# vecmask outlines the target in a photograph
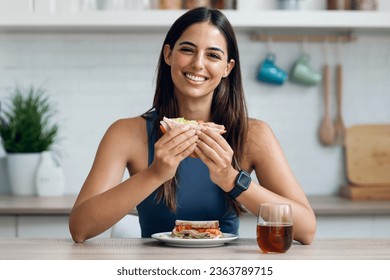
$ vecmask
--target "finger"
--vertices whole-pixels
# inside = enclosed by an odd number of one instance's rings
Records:
[[[214,162],[208,157],[206,155],[199,146],[198,147],[199,141],[196,145],[195,149],[194,151],[199,158],[208,166],[210,167],[210,164]]]
[[[202,142],[207,145],[210,149],[216,151],[217,154],[220,154],[229,150],[230,146],[229,146],[224,138],[219,134],[210,130],[211,129],[203,129],[197,133],[201,141],[199,141],[201,145]],[[201,146],[205,152],[206,149],[207,150],[205,146]],[[224,146],[228,146],[225,149]]]
[[[177,137],[177,136],[190,130],[191,128],[191,127],[187,125],[182,125],[184,126],[177,127],[171,130],[162,136],[159,141],[160,141],[161,144],[165,144],[170,141],[171,141],[172,138]]]
[[[169,153],[174,156],[179,156],[185,155],[185,157],[190,155],[194,150],[197,144],[198,136],[194,133],[191,137],[173,146],[169,149]],[[182,136],[179,136],[175,138],[170,142],[173,142]]]
[[[178,160],[181,160],[188,157],[189,156],[195,152],[197,145],[196,141],[195,143],[192,144],[186,149],[177,155],[176,157],[180,159]]]
[[[221,158],[217,152],[204,142],[201,140],[200,139],[197,143],[197,151],[206,157],[207,158],[203,160],[206,161],[217,163]]]

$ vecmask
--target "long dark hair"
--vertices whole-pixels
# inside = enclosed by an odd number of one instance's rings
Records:
[[[159,122],[165,116],[170,118],[174,117],[178,117],[179,111],[177,101],[174,95],[174,86],[171,75],[170,66],[165,63],[164,56],[164,46],[168,44],[172,50],[176,42],[185,30],[190,26],[197,23],[207,22],[219,29],[226,41],[228,52],[228,61],[234,60],[235,64],[229,75],[221,81],[214,91],[211,107],[212,117],[211,121],[225,126],[227,131],[224,136],[234,152],[232,166],[236,169],[240,169],[241,157],[248,127],[248,117],[242,82],[238,46],[233,28],[227,18],[218,10],[202,7],[188,11],[176,20],[168,32],[162,46],[158,65],[156,87],[152,108],[142,116],[146,117],[154,109],[157,115],[154,125],[153,131],[159,139],[162,135],[159,129]],[[176,210],[176,176],[173,179],[166,182],[159,188],[158,193],[159,199],[163,199],[167,205],[172,211]],[[240,214],[242,210],[241,206],[234,200],[230,200],[231,205],[236,212]]]

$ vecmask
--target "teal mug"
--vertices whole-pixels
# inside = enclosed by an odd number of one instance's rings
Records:
[[[287,79],[288,75],[286,72],[277,66],[275,65],[276,55],[270,52],[262,62],[259,69],[257,78],[259,81],[271,84],[278,85],[282,85],[285,81]]]
[[[313,68],[310,64],[310,56],[306,54],[302,54],[299,58],[294,64],[290,73],[290,81],[299,84],[311,86],[316,85],[320,83],[322,79],[322,77],[321,73]]]

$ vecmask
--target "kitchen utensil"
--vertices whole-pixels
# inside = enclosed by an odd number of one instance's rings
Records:
[[[290,80],[295,83],[311,86],[316,85],[321,82],[322,79],[321,74],[310,65],[310,57],[307,53],[303,53],[294,64],[290,73]]]
[[[323,67],[323,88],[324,114],[323,119],[320,126],[319,133],[319,137],[322,144],[327,145],[331,145],[334,143],[335,135],[335,129],[332,121],[330,115],[329,104],[330,100],[329,87],[329,66],[330,65],[326,64]]]
[[[284,70],[275,65],[276,55],[272,53],[268,53],[266,57],[261,64],[260,67],[258,74],[258,80],[266,83],[278,85],[282,85],[285,81],[287,79],[288,75]]]
[[[390,124],[378,124],[376,125],[355,125],[346,129],[345,148],[346,171],[349,182],[356,185],[390,185]]]
[[[345,135],[345,127],[342,115],[342,108],[343,78],[343,68],[341,64],[338,64],[336,68],[336,78],[337,106],[337,110],[336,117],[334,125],[335,126],[336,138],[336,144],[344,145]]]

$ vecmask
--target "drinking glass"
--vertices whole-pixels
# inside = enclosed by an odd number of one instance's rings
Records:
[[[257,244],[264,253],[285,253],[291,246],[293,239],[293,226],[291,204],[275,203],[265,203],[260,205],[257,221]]]

